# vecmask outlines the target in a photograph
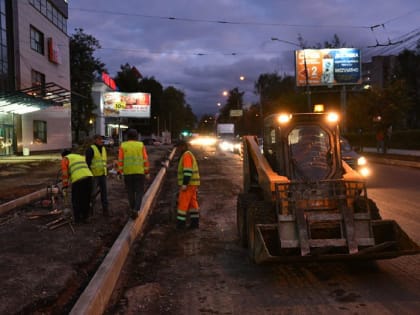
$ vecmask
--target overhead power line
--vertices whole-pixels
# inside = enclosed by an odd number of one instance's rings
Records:
[[[369,29],[371,26],[357,25],[331,25],[309,24],[300,24],[278,23],[257,22],[253,21],[235,21],[223,20],[201,19],[180,17],[168,16],[150,15],[134,13],[121,12],[102,10],[92,9],[74,8],[70,8],[70,10],[81,11],[99,14],[117,15],[156,19],[187,22],[200,23],[228,24],[235,25],[243,25],[266,26],[271,26],[296,27],[300,27],[311,28],[315,27],[324,28],[350,28]]]

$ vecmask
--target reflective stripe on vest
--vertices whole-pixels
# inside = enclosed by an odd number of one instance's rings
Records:
[[[102,147],[102,155],[99,151],[98,147],[95,145],[91,145],[94,154],[91,163],[91,170],[94,176],[98,176],[107,175],[107,155],[105,147]]]
[[[124,154],[124,161],[118,161],[124,165],[122,170],[124,175],[135,174],[144,174],[144,168],[143,147],[143,143],[138,141],[129,141],[121,143],[121,146],[123,150]]]
[[[197,161],[196,161],[195,157],[190,151],[186,151],[181,157],[179,161],[178,168],[178,184],[179,186],[183,185],[183,181],[184,175],[191,176],[190,180],[188,184],[188,185],[199,186],[200,184],[200,178]],[[183,160],[186,154],[189,154],[192,158],[193,162],[192,169],[186,168],[183,167]]]
[[[70,180],[73,184],[74,183],[83,178],[93,176],[92,172],[89,169],[84,157],[80,155],[76,154],[69,154],[65,157],[67,157],[69,161],[69,166]]]

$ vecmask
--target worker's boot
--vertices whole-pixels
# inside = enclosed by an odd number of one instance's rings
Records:
[[[199,227],[199,218],[191,218],[190,221],[190,229],[198,229]]]
[[[186,222],[183,220],[177,220],[176,227],[176,228],[180,230],[185,229],[186,226]]]

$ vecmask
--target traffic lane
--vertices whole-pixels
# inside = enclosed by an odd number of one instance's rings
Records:
[[[173,189],[176,185],[176,162],[172,167],[168,181],[173,181],[173,186],[169,185],[162,190],[159,206],[153,213],[157,223],[137,248],[131,264],[134,269],[123,271],[129,282],[121,285],[128,290],[120,301],[115,302],[125,310],[124,314],[135,313],[141,305],[144,314],[155,314],[163,310],[171,314],[339,314],[415,314],[420,306],[419,275],[418,260],[413,256],[372,263],[367,262],[305,263],[256,265],[248,259],[247,250],[240,246],[236,226],[236,198],[242,187],[242,163],[239,156],[230,153],[218,152],[211,154],[196,152],[202,183],[199,196],[201,212],[199,230],[176,231],[174,221],[165,224]],[[154,296],[150,289],[151,286],[157,290]]]
[[[368,180],[367,189],[368,187],[368,196],[376,202],[381,214],[384,219],[394,219],[403,229],[415,242],[420,243],[420,207],[418,206],[420,203],[420,169],[380,164],[371,164],[372,175]]]

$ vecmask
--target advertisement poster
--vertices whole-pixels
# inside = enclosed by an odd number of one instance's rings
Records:
[[[356,84],[361,84],[361,58],[359,49],[351,48],[339,48],[337,49],[311,49],[299,50],[295,52],[296,74],[296,85],[299,86],[326,86]]]
[[[107,92],[102,94],[104,107],[103,111],[104,117],[123,117],[146,118],[150,118],[151,113],[150,109],[151,101],[151,95],[148,93],[139,93],[141,92],[134,93],[112,92]]]

